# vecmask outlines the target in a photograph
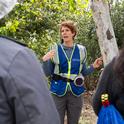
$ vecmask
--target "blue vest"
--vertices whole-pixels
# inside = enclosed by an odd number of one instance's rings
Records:
[[[56,53],[53,59],[53,61],[55,65],[54,74],[60,75],[62,76],[73,80],[76,76],[80,74],[82,69],[83,63],[86,59],[86,50],[84,46],[76,44],[73,49],[72,54],[70,58],[70,61],[68,58],[61,44],[57,44],[59,45],[55,45],[53,49],[55,49]],[[57,95],[60,96],[64,96],[66,94],[68,86],[69,86],[72,93],[76,96],[80,96],[85,90],[86,89],[82,86],[76,86],[73,81],[69,82],[66,82],[60,79],[61,80],[54,81],[56,80],[51,80],[51,82],[50,89],[52,93]]]

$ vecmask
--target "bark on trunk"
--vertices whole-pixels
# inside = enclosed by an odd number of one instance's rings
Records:
[[[95,22],[96,26],[96,30],[99,44],[102,56],[103,56],[104,65],[105,65],[110,62],[113,58],[115,56],[118,54],[118,48],[113,29],[112,23],[110,17],[109,11],[109,7],[107,3],[106,3],[102,0],[96,0],[91,2],[91,8],[93,12],[93,18]]]

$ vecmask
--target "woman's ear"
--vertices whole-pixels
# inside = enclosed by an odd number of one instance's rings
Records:
[[[73,38],[75,38],[76,34],[76,32],[73,32]]]

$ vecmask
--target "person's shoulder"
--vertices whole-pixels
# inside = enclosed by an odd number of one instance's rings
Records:
[[[77,43],[76,45],[79,47],[81,47],[85,48],[85,46],[81,44]]]
[[[50,45],[50,50],[53,50],[51,49],[57,50],[60,45],[60,43],[54,43]]]
[[[20,51],[25,51],[25,49],[29,49],[27,45],[23,43],[18,40],[16,40],[12,38],[4,36],[0,36],[0,51],[6,54],[8,57],[12,57],[13,56],[14,58],[14,54],[15,55]]]
[[[85,53],[86,55],[87,50],[86,52],[86,47],[85,46],[80,44],[76,44],[76,45],[79,49],[81,51]]]
[[[85,46],[80,44],[76,44],[78,48],[82,49],[86,49],[86,47]]]
[[[21,42],[13,38],[5,36],[0,36],[0,40],[2,43],[2,41],[6,44],[11,44],[12,42],[13,46],[15,44],[21,45],[19,46],[27,47],[27,44]]]
[[[27,54],[27,51],[29,51],[29,48],[25,46],[22,42],[21,44],[20,42],[8,37],[4,36],[0,36],[0,51],[1,63],[0,61],[1,65],[3,63],[7,68],[7,64],[9,67],[10,62],[11,64],[16,57],[18,55],[16,54],[23,53]]]

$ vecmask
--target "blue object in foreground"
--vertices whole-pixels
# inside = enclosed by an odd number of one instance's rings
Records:
[[[102,106],[102,107],[99,113],[98,117],[97,124],[124,124],[124,120],[116,108],[112,105],[107,105],[109,106],[104,107],[106,106]]]

